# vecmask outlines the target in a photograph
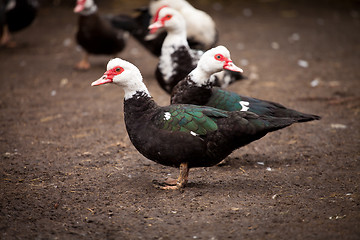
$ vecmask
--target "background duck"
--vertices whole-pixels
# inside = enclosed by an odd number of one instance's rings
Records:
[[[76,66],[77,69],[85,70],[91,68],[88,59],[89,54],[97,54],[114,55],[124,49],[128,35],[124,30],[117,28],[115,24],[111,24],[114,17],[110,16],[101,16],[98,14],[97,7],[93,0],[77,0],[77,4],[74,10],[75,13],[79,13],[78,26],[78,30],[76,34],[76,39],[79,45],[83,48],[85,52],[81,61]]]
[[[1,35],[0,46],[16,47],[16,43],[11,40],[11,33],[19,31],[29,26],[33,22],[36,17],[38,9],[38,4],[37,0],[2,0],[0,3],[0,37]]]
[[[150,25],[149,27],[152,31],[156,31],[159,29],[166,29],[167,33],[168,33],[163,44],[159,61],[155,74],[160,85],[166,92],[170,93],[175,85],[189,74],[196,66],[203,52],[199,50],[194,50],[190,48],[186,38],[186,24],[181,14],[174,9],[168,7],[164,7],[159,10],[157,21]],[[213,76],[217,86],[224,87],[237,80],[243,79],[244,78],[241,73],[237,72],[226,71],[223,73],[219,73]]]

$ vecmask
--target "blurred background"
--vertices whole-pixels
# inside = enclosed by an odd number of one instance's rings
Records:
[[[11,35],[16,45],[0,48],[0,239],[168,239],[359,239],[360,129],[360,1],[356,0],[239,0],[235,1],[203,0],[189,2],[214,18],[219,34],[219,43],[230,49],[232,61],[243,69],[248,79],[232,84],[229,89],[243,95],[274,101],[297,110],[322,116],[321,121],[295,125],[269,135],[258,141],[236,151],[219,166],[191,170],[189,187],[183,192],[168,192],[155,190],[150,181],[168,176],[177,177],[178,170],[158,165],[141,156],[129,141],[124,125],[122,107],[123,90],[114,86],[90,87],[90,83],[102,76],[112,55],[90,56],[91,69],[83,72],[74,68],[84,53],[75,40],[79,16],[73,12],[75,1],[63,0],[40,0],[37,16],[30,26]],[[158,86],[154,73],[159,60],[142,47],[134,38],[130,37],[124,50],[115,55],[133,63],[140,69],[150,93],[160,105],[169,105],[169,95]],[[125,14],[137,16],[133,9],[149,4],[147,0],[98,0],[97,5],[101,14]]]

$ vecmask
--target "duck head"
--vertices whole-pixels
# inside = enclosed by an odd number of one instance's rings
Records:
[[[189,74],[194,82],[198,85],[204,85],[208,84],[208,81],[213,81],[216,79],[209,77],[212,75],[223,70],[226,70],[243,73],[243,70],[234,64],[231,59],[229,50],[223,46],[218,46],[207,51],[202,55],[198,63],[196,68]]]
[[[201,57],[199,61],[197,66],[203,70],[207,72],[214,73],[218,72],[222,70],[227,70],[237,72],[243,72],[243,70],[235,65],[231,59],[229,50],[226,47],[222,46],[218,46],[216,47],[211,49],[205,52]]]
[[[186,24],[184,19],[180,13],[174,9],[171,8],[166,6],[162,6],[164,7],[159,8],[155,16],[154,17],[154,21],[149,27],[150,33],[154,33],[161,29],[165,28],[168,32],[180,30],[178,31],[184,31],[186,28]]]
[[[91,86],[97,86],[105,84],[112,83],[117,85],[123,88],[125,92],[125,99],[131,98],[135,93],[140,92],[151,97],[145,85],[142,80],[142,76],[138,68],[134,65],[127,61],[123,60],[119,58],[114,58],[108,62],[107,66],[107,70],[102,77],[92,83]]]
[[[74,9],[74,12],[77,13],[84,13],[91,12],[91,13],[96,11],[97,10],[97,6],[95,4],[93,0],[77,0],[77,3]]]

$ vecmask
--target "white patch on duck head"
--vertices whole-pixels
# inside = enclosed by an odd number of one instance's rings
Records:
[[[136,93],[141,93],[141,96],[146,96],[151,97],[145,85],[142,80],[142,76],[138,68],[134,65],[126,61],[119,58],[116,58],[109,61],[107,65],[107,70],[101,79],[109,79],[113,80],[105,83],[112,83],[116,84],[120,86],[124,89],[125,94],[124,95],[125,100],[133,97]]]

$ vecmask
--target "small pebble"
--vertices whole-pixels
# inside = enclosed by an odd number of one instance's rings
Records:
[[[251,17],[253,14],[252,10],[250,8],[247,8],[243,9],[243,15],[246,17]]]
[[[70,38],[66,38],[63,42],[63,44],[65,47],[69,47],[71,45],[72,41]]]
[[[298,33],[294,33],[289,37],[289,41],[292,42],[299,41],[300,39],[300,35]]]
[[[130,54],[134,56],[138,56],[140,53],[139,49],[135,47],[133,48],[131,48],[130,53]]]
[[[331,128],[338,129],[346,129],[347,127],[347,125],[335,123],[333,123],[332,125],[331,123]]]
[[[274,194],[272,197],[272,199],[274,199],[278,197],[279,195],[278,194]]]
[[[272,42],[271,45],[272,48],[276,50],[278,50],[280,47],[279,43],[275,42]]]
[[[330,87],[336,87],[340,86],[340,82],[338,81],[330,81],[329,84]]]
[[[298,60],[298,64],[300,67],[307,68],[309,65],[307,61],[305,60]]]
[[[310,85],[312,86],[310,87],[315,87],[319,85],[320,81],[320,80],[321,79],[317,78],[315,79],[312,81],[311,81]]]
[[[240,65],[243,66],[247,66],[249,63],[247,59],[241,59],[240,61]]]
[[[242,43],[238,43],[236,46],[237,49],[239,50],[243,50],[245,47],[246,46]]]
[[[61,79],[60,83],[60,87],[62,87],[68,84],[68,79],[66,78],[62,78],[64,79]]]
[[[255,72],[251,72],[249,76],[249,79],[252,80],[258,80],[259,78],[259,74]]]

